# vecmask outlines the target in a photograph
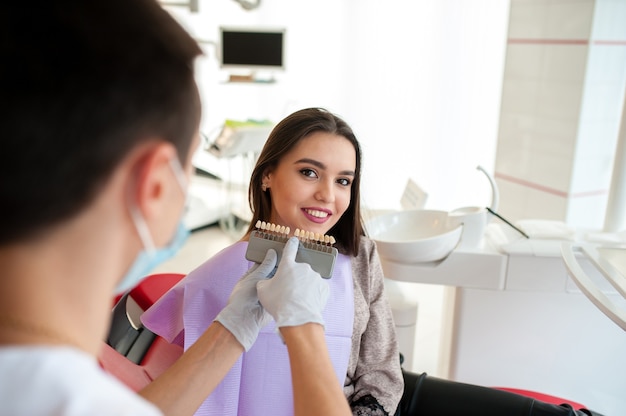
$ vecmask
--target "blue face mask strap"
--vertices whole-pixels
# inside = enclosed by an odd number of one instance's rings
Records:
[[[189,208],[189,202],[190,204],[189,197],[187,187],[189,182],[181,164],[177,157],[170,160],[170,165],[183,194],[185,197],[185,201],[184,212],[187,213]]]
[[[129,208],[132,219],[138,234],[142,242],[144,248],[148,255],[150,255],[156,251],[155,245],[146,222],[144,218],[140,212],[136,204],[131,204]]]
[[[170,165],[175,176],[179,184],[184,195],[186,195],[188,182],[186,175],[182,166],[178,158],[174,158],[170,159]]]

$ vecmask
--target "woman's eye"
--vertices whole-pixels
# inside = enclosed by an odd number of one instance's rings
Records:
[[[338,183],[344,186],[349,186],[351,185],[351,181],[350,180],[345,178],[342,178],[337,180]]]
[[[307,177],[314,178],[318,177],[317,176],[316,172],[314,170],[310,169],[301,169],[300,172],[303,175]]]

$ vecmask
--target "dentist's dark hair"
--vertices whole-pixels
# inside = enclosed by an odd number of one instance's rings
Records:
[[[74,216],[89,204],[106,183],[117,166],[139,143],[150,140],[169,141],[175,146],[181,161],[187,157],[200,117],[200,99],[194,79],[193,61],[201,52],[199,46],[175,20],[154,0],[33,0],[4,2],[0,7],[0,128],[0,196],[0,245],[32,238]]]
[[[349,125],[339,117],[322,108],[307,108],[295,112],[285,118],[276,125],[271,132],[258,158],[252,173],[249,186],[249,203],[253,216],[248,232],[254,231],[257,220],[268,221],[271,213],[272,203],[270,191],[263,192],[262,187],[263,177],[277,167],[284,155],[288,153],[303,139],[316,132],[323,132],[338,135],[346,138],[354,147],[356,155],[355,175],[352,183],[350,205],[335,226],[327,233],[336,238],[338,249],[347,254],[354,256],[358,255],[361,236],[365,236],[360,209],[361,150],[358,140]]]

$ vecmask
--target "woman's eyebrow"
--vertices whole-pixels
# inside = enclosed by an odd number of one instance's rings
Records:
[[[312,159],[307,158],[303,158],[294,162],[294,164],[296,164],[307,163],[315,166],[323,170],[326,170],[326,165],[319,161]],[[354,171],[350,170],[345,170],[338,173],[341,175],[352,176],[356,176],[355,175]]]

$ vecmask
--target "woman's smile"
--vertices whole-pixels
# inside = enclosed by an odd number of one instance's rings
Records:
[[[332,213],[328,210],[317,209],[303,208],[302,210],[305,214],[309,220],[321,224],[327,221],[331,217]]]

